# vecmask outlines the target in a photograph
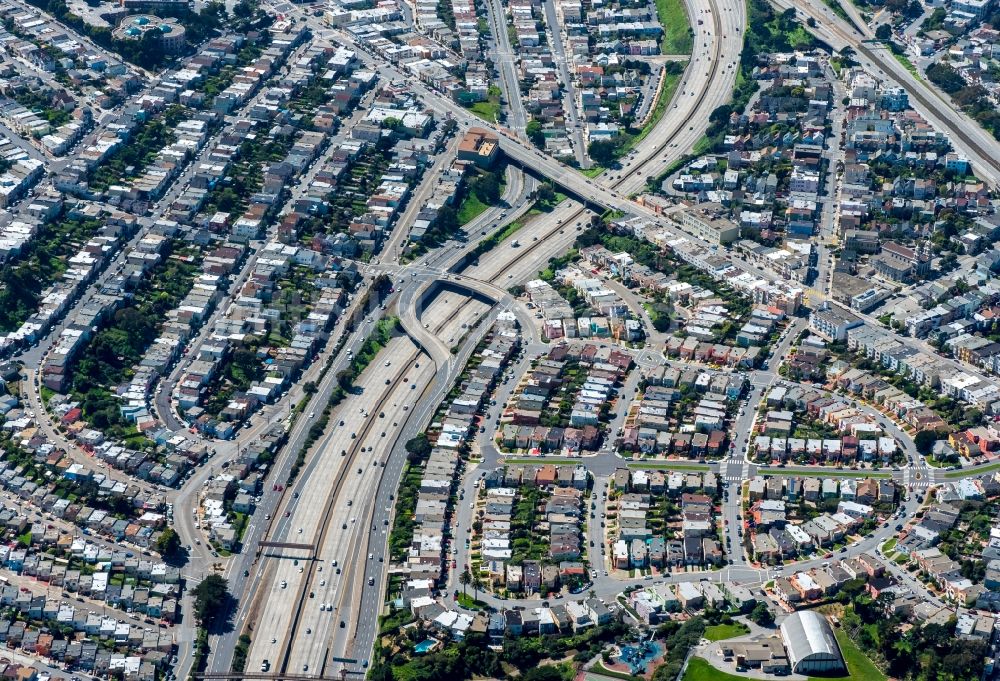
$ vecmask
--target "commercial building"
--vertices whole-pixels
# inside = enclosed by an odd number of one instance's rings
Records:
[[[721,206],[717,204],[706,203],[694,208],[678,211],[671,216],[676,221],[689,233],[705,241],[715,244],[730,244],[739,238],[740,232],[739,226],[730,220],[721,216],[720,212]]]
[[[863,321],[855,315],[845,310],[827,305],[825,308],[815,310],[810,316],[809,329],[829,341],[845,341],[847,337],[847,330],[863,325]]]
[[[155,31],[159,33],[161,46],[164,51],[170,53],[180,52],[185,47],[185,28],[172,18],[162,18],[152,15],[133,15],[123,18],[119,25],[113,32],[113,37],[118,40],[141,40],[147,32]]]
[[[498,136],[482,128],[475,127],[469,129],[459,146],[457,156],[459,160],[470,161],[480,167],[487,168],[493,165],[499,155]]]

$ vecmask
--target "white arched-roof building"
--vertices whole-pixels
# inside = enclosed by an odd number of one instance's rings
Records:
[[[780,630],[792,671],[797,674],[829,673],[847,671],[834,633],[827,619],[817,612],[806,610],[795,612],[782,622]]]

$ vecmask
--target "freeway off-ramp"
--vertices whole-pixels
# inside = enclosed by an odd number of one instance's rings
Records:
[[[500,131],[502,148],[514,161],[551,179],[574,194],[600,206],[644,214],[626,195],[641,188],[647,175],[656,174],[655,169],[665,167],[684,154],[700,138],[709,113],[728,98],[736,70],[728,65],[739,57],[744,6],[740,3],[709,5],[703,8],[693,6],[692,15],[711,19],[698,22],[692,64],[662,124],[652,132],[641,149],[654,151],[645,155],[640,151],[625,161],[626,167],[619,173],[611,172],[598,180],[590,180],[540,154],[504,131]],[[308,663],[310,672],[324,670],[328,656],[339,654],[366,658],[375,634],[376,614],[381,603],[382,564],[368,560],[362,547],[368,540],[366,532],[360,531],[353,552],[362,556],[365,570],[354,569],[342,578],[362,582],[360,607],[348,610],[348,616],[356,626],[339,629],[339,616],[344,604],[337,605],[338,624],[327,646],[318,637],[302,643],[305,629],[327,632],[333,620],[327,611],[318,611],[318,594],[312,598],[315,607],[305,609],[302,622],[297,624],[295,640],[286,669],[297,672]],[[490,256],[462,274],[505,288],[533,276],[547,259],[562,252],[575,238],[575,222],[589,220],[574,202],[566,202],[549,214],[538,218],[520,232],[490,252]],[[254,585],[268,583],[270,597],[260,606],[266,610],[253,613],[262,621],[272,622],[270,613],[282,618],[281,607],[307,578],[311,585],[324,579],[318,571],[298,573],[293,560],[281,559],[281,565],[267,568],[267,579],[262,580],[258,570],[253,575]],[[390,494],[392,478],[399,474],[392,455],[384,476],[360,474],[359,486],[367,498],[373,494],[373,484],[379,490],[377,503],[366,505],[374,520],[388,519],[383,493]],[[297,528],[318,528],[318,509],[303,510],[296,504],[290,504],[288,522],[276,525],[270,536],[280,538],[298,534]],[[481,121],[471,118],[467,112],[419,84],[413,86],[438,113],[452,115],[466,125],[482,125]],[[364,381],[374,381],[374,388],[379,388],[381,359],[388,356],[396,367],[406,362],[399,357],[413,356],[417,349],[401,341],[382,353]],[[275,645],[257,636],[252,649],[248,669],[253,672],[264,658],[267,646],[274,645],[268,661],[276,665],[281,648],[281,637],[275,636]],[[472,245],[451,245],[427,258],[425,264],[433,265],[460,260]],[[449,361],[446,370],[434,374],[434,385],[442,385],[442,377],[452,377],[461,363]],[[330,435],[311,460],[313,466],[327,457],[335,433]],[[328,485],[337,468],[331,465],[332,471],[323,471],[314,476],[312,467],[300,477],[300,484],[324,474]],[[352,396],[334,413],[348,415],[359,402]],[[416,415],[411,412],[411,417],[402,428],[416,428],[429,414]],[[741,568],[738,578],[760,579],[759,573]],[[236,576],[233,591],[242,594],[246,585]],[[413,378],[422,385],[432,378],[423,372]],[[388,449],[379,437],[377,453],[384,457]],[[343,538],[329,546],[332,551],[344,550]],[[531,247],[530,258],[525,248],[512,245],[514,238]],[[456,294],[452,306],[465,304],[465,297]],[[333,536],[343,532],[343,527],[334,523]],[[376,580],[375,588],[366,588],[369,576]],[[428,323],[426,313],[418,318],[418,323]],[[392,380],[400,376],[390,371],[385,378]],[[440,362],[442,355],[439,345],[434,353]],[[413,300],[417,291],[411,289],[406,295]],[[286,589],[280,589],[280,579],[286,579]],[[622,583],[618,582],[607,587],[621,589]],[[248,618],[245,604],[240,618]],[[462,352],[468,352],[469,342],[462,345]],[[604,188],[603,183],[611,183],[613,188]],[[364,530],[372,531],[366,520]],[[410,324],[415,336],[420,332]],[[404,438],[397,437],[396,447]],[[391,75],[394,68],[385,67]],[[443,345],[445,336],[438,337]],[[376,534],[381,535],[376,522]],[[213,664],[217,669],[225,665]]]

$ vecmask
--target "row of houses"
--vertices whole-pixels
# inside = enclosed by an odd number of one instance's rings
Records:
[[[499,436],[506,447],[511,441],[515,446],[521,442],[522,433],[519,427],[530,427],[535,429],[530,436],[530,443],[539,443],[543,449],[572,449],[591,448],[599,443],[602,412],[615,392],[618,384],[630,368],[632,361],[630,356],[612,347],[600,347],[591,344],[563,343],[550,349],[548,356],[522,377],[515,395],[501,419],[505,425]],[[568,414],[560,415],[561,423],[555,425],[549,421],[549,415],[559,413],[559,402],[569,400],[573,402]],[[569,370],[576,372],[575,383],[570,383],[567,377]],[[569,387],[575,388],[571,395],[566,393]],[[547,430],[537,432],[539,427]]]
[[[222,297],[225,284],[245,254],[245,250],[237,244],[224,244],[207,252],[201,260],[201,273],[196,276],[191,289],[173,310],[167,313],[166,319],[160,329],[160,334],[150,345],[145,354],[134,368],[130,380],[120,387],[117,392],[123,403],[121,408],[122,414],[127,420],[135,423],[138,430],[145,433],[158,426],[159,422],[151,411],[149,405],[154,387],[180,357],[183,349],[196,331],[212,312]]]
[[[637,451],[647,454],[673,454],[697,458],[720,455],[723,451],[726,443],[725,429],[730,405],[725,401],[705,396],[685,410],[681,400],[682,396],[678,389],[650,385],[630,407],[619,443],[620,448],[630,451]]]
[[[469,632],[487,635],[492,645],[502,645],[506,639],[527,636],[541,636],[561,633],[568,635],[611,623],[616,615],[617,606],[606,606],[600,599],[594,598],[566,602],[552,606],[518,609],[504,609],[491,613],[469,613],[446,608],[426,593],[426,589],[419,583],[411,582],[406,584],[404,600],[412,613],[430,626],[443,639],[463,640]]]
[[[155,546],[166,519],[160,511],[165,501],[162,493],[145,491],[137,486],[116,481],[99,474],[88,476],[82,467],[69,461],[59,452],[53,452],[45,461],[55,475],[61,472],[64,479],[72,479],[80,485],[81,499],[74,503],[54,493],[57,478],[44,486],[34,482],[25,475],[28,471],[0,463],[0,487],[90,532],[96,533],[118,542],[126,542],[141,549]],[[131,513],[124,517],[110,511],[106,499],[128,499],[131,503]],[[115,508],[123,508],[122,503]],[[96,503],[100,499],[105,503]]]
[[[785,510],[784,501],[765,500],[757,503],[754,509],[755,517],[761,518],[762,524],[754,527],[752,546],[757,561],[773,563],[795,556],[807,554],[818,547],[828,547],[857,531],[865,520],[862,512],[871,508],[863,504],[842,501],[838,507],[844,509],[832,514],[824,513],[797,525],[784,523]]]
[[[26,622],[0,618],[0,641],[10,648],[53,660],[72,670],[78,670],[100,676],[122,674],[130,678],[154,681],[160,670],[168,668],[174,646],[172,634],[150,632],[95,613],[86,613],[86,618],[81,621],[73,610],[63,611],[70,620],[54,618],[52,622],[71,627],[78,633],[87,632],[80,638],[67,638],[47,627],[40,628]],[[39,679],[34,667],[20,667],[4,662],[5,670],[14,670],[18,679]],[[142,655],[115,652],[108,646],[133,648],[135,652],[143,651]],[[27,617],[35,619],[35,613],[45,614],[34,606],[21,612]]]
[[[582,490],[574,487],[546,486],[543,497],[544,506],[539,508],[534,526],[525,529],[534,536],[547,534],[548,546],[547,555],[541,560],[526,560],[514,554],[512,536],[515,506],[520,502],[521,488],[505,487],[488,487],[480,518],[482,525],[480,540],[483,561],[481,569],[495,590],[502,586],[509,592],[540,592],[558,587],[558,573],[554,566],[564,562],[579,561],[582,555],[581,536]]]
[[[834,595],[848,582],[855,579],[860,579],[866,582],[880,578],[885,572],[885,566],[871,553],[864,553],[857,557],[833,562],[826,566],[775,578],[771,591],[776,599],[790,607],[795,608],[806,603],[823,599]]]
[[[812,477],[804,480],[756,477],[749,482],[748,497],[750,501],[748,524],[753,534],[753,545],[756,556],[763,562],[775,562],[810,553],[816,548],[840,540],[868,519],[876,518],[875,505],[882,507],[894,503],[896,490],[891,481],[867,479],[856,483],[850,480],[838,481],[832,479],[818,480]],[[831,500],[838,500],[836,513],[824,513],[800,523],[790,523],[788,504],[802,502],[816,504]]]
[[[895,503],[897,492],[894,483],[888,480],[868,478],[862,479],[810,478],[757,476],[749,480],[748,487],[748,497],[751,502],[762,500],[786,500],[790,503],[796,503],[802,500],[814,503],[837,498],[847,501],[870,505]]]
[[[996,535],[1000,533],[991,528],[989,539],[984,545],[968,558],[983,561],[987,566],[983,580],[973,581],[962,574],[962,564],[939,549],[943,536],[956,528],[961,520],[961,505],[966,502],[961,488],[973,484],[971,480],[956,484],[953,490],[941,489],[939,503],[927,509],[921,517],[906,525],[898,537],[895,549],[899,555],[908,557],[940,591],[941,595],[951,599],[962,606],[978,604],[986,610],[1000,611],[1000,598],[996,593],[1000,588],[1000,581],[996,569],[1000,564],[992,561],[1000,560],[1000,541]],[[991,480],[986,493],[994,499],[1000,490]],[[969,501],[976,502],[975,495]]]
[[[315,358],[346,301],[346,293],[334,279],[319,277],[320,272],[329,270],[331,258],[308,249],[272,241],[258,252],[249,277],[222,313],[216,317],[212,329],[196,347],[189,348],[194,360],[189,364],[173,392],[174,399],[190,424],[217,437],[231,437],[237,425],[262,405],[274,402]],[[251,381],[245,391],[236,392],[218,414],[206,412],[201,406],[212,396],[216,378],[239,349],[267,336],[271,329],[284,321],[291,327],[288,343],[259,348],[255,360],[259,362],[262,376]],[[300,315],[288,316],[280,303],[280,283],[295,268],[301,268],[318,278],[311,308]],[[194,325],[208,320],[206,315],[189,321],[187,335],[194,335]],[[148,387],[136,401],[137,409],[146,408]]]
[[[19,96],[18,91],[34,85],[34,92],[44,97],[49,96],[48,105],[52,110],[73,112],[69,121],[57,127],[52,125],[43,113],[33,112],[16,101],[0,96],[0,120],[8,127],[42,151],[54,155],[62,155],[71,143],[81,137],[91,125],[91,114],[89,108],[76,108],[74,99],[64,90],[54,90],[44,85],[37,78],[34,83],[26,80],[4,89],[15,97]]]
[[[65,392],[72,379],[72,367],[80,352],[92,337],[96,330],[106,324],[117,310],[130,299],[132,292],[161,261],[165,257],[169,240],[165,234],[159,232],[154,224],[154,229],[140,239],[129,253],[126,263],[115,274],[85,305],[75,307],[67,320],[54,345],[43,361],[41,369],[42,384],[57,392]],[[106,256],[106,250],[111,248],[106,238],[93,244],[98,256]]]
[[[747,608],[752,608],[756,600],[749,588],[733,583],[718,583],[707,581],[689,582],[683,581],[675,584],[665,583],[642,587],[631,591],[628,595],[629,604],[643,622],[648,625],[654,625],[669,618],[674,613],[684,612],[695,613],[706,608],[724,608],[728,606],[745,612]]]
[[[680,521],[669,525],[665,534],[656,534],[647,524],[653,498],[646,494],[631,492],[621,495],[617,500],[617,538],[612,545],[612,565],[619,570],[655,568],[662,570],[686,566],[719,565],[723,560],[723,551],[716,537],[713,498],[705,494],[683,493],[680,497]],[[636,481],[637,471],[633,473],[632,488],[642,489],[642,481]]]
[[[405,569],[412,580],[424,580],[431,584],[438,584],[447,573],[446,548],[446,535],[449,531],[451,510],[448,505],[460,470],[459,450],[467,445],[479,413],[488,402],[500,376],[519,346],[519,336],[513,327],[513,321],[506,318],[497,321],[485,346],[476,351],[480,360],[463,381],[463,390],[458,398],[446,404],[443,416],[435,420],[429,431],[436,443],[423,467],[421,481],[417,495],[412,536],[405,560]]]

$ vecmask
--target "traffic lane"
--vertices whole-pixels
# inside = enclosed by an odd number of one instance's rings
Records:
[[[378,505],[377,489],[385,470],[381,464],[386,460],[395,438],[402,428],[395,416],[402,411],[395,412],[385,411],[386,415],[369,434],[361,446],[372,450],[362,454],[362,460],[358,462],[362,477],[341,489],[341,498],[336,503],[337,512],[331,519],[334,524],[329,530],[318,554],[322,562],[328,562],[338,558],[345,564],[354,566],[361,562],[384,560],[384,554],[368,546],[369,542],[380,533],[384,534],[388,525],[383,507]],[[409,398],[411,384],[420,385],[430,381],[436,371],[425,361],[419,368],[411,366],[405,374],[406,380],[398,384],[387,399],[395,404],[401,404]],[[301,662],[303,668],[319,669],[325,657],[326,646],[314,642],[304,650],[293,649],[294,670]],[[336,611],[337,618],[353,625],[356,616],[350,595],[357,592],[345,578],[341,586],[341,594]],[[311,620],[314,624],[312,641],[325,641],[333,627],[334,618],[315,607]],[[342,519],[346,519],[354,499],[370,499],[376,500],[376,504],[359,504],[361,515],[358,522],[336,524]],[[407,354],[416,356],[416,349],[412,345]],[[409,357],[401,357],[400,362],[409,362]],[[345,531],[342,525],[349,525]]]
[[[449,388],[454,382],[474,349],[489,327],[484,323],[468,338],[464,347],[457,356],[459,360],[445,372],[437,372],[434,384],[422,393],[418,404],[410,412],[410,418],[406,423],[404,436],[397,439],[387,466],[395,477],[384,475],[379,490],[379,499],[388,500],[388,506],[393,507],[392,497],[398,488],[400,476],[406,461],[405,441],[423,429]],[[357,631],[350,640],[350,647],[344,647],[357,659],[366,660],[370,654],[377,629],[377,615],[381,608],[384,579],[376,576],[374,587],[363,586],[361,616]]]
[[[320,518],[325,504],[312,501],[326,499],[341,473],[347,473],[347,458],[340,454],[355,444],[350,435],[361,431],[367,418],[363,415],[374,408],[386,380],[390,380],[393,373],[392,367],[373,363],[356,382],[362,391],[348,394],[344,401],[331,414],[330,433],[311,458],[305,470],[295,482],[292,496],[287,499],[283,514],[271,528],[274,541],[315,541],[320,530]],[[262,607],[260,621],[269,622],[269,628],[277,634],[272,636],[274,643],[267,640],[259,644],[255,641],[248,656],[248,664],[255,670],[265,657],[274,663],[284,644],[281,632],[287,633],[294,615],[287,606],[287,600],[299,591],[305,581],[304,566],[294,564],[292,560],[278,559],[278,563],[271,578],[272,586]],[[395,338],[390,344],[400,345],[410,341]],[[297,503],[300,498],[311,502],[301,504]],[[279,588],[283,581],[286,585],[284,589]]]

